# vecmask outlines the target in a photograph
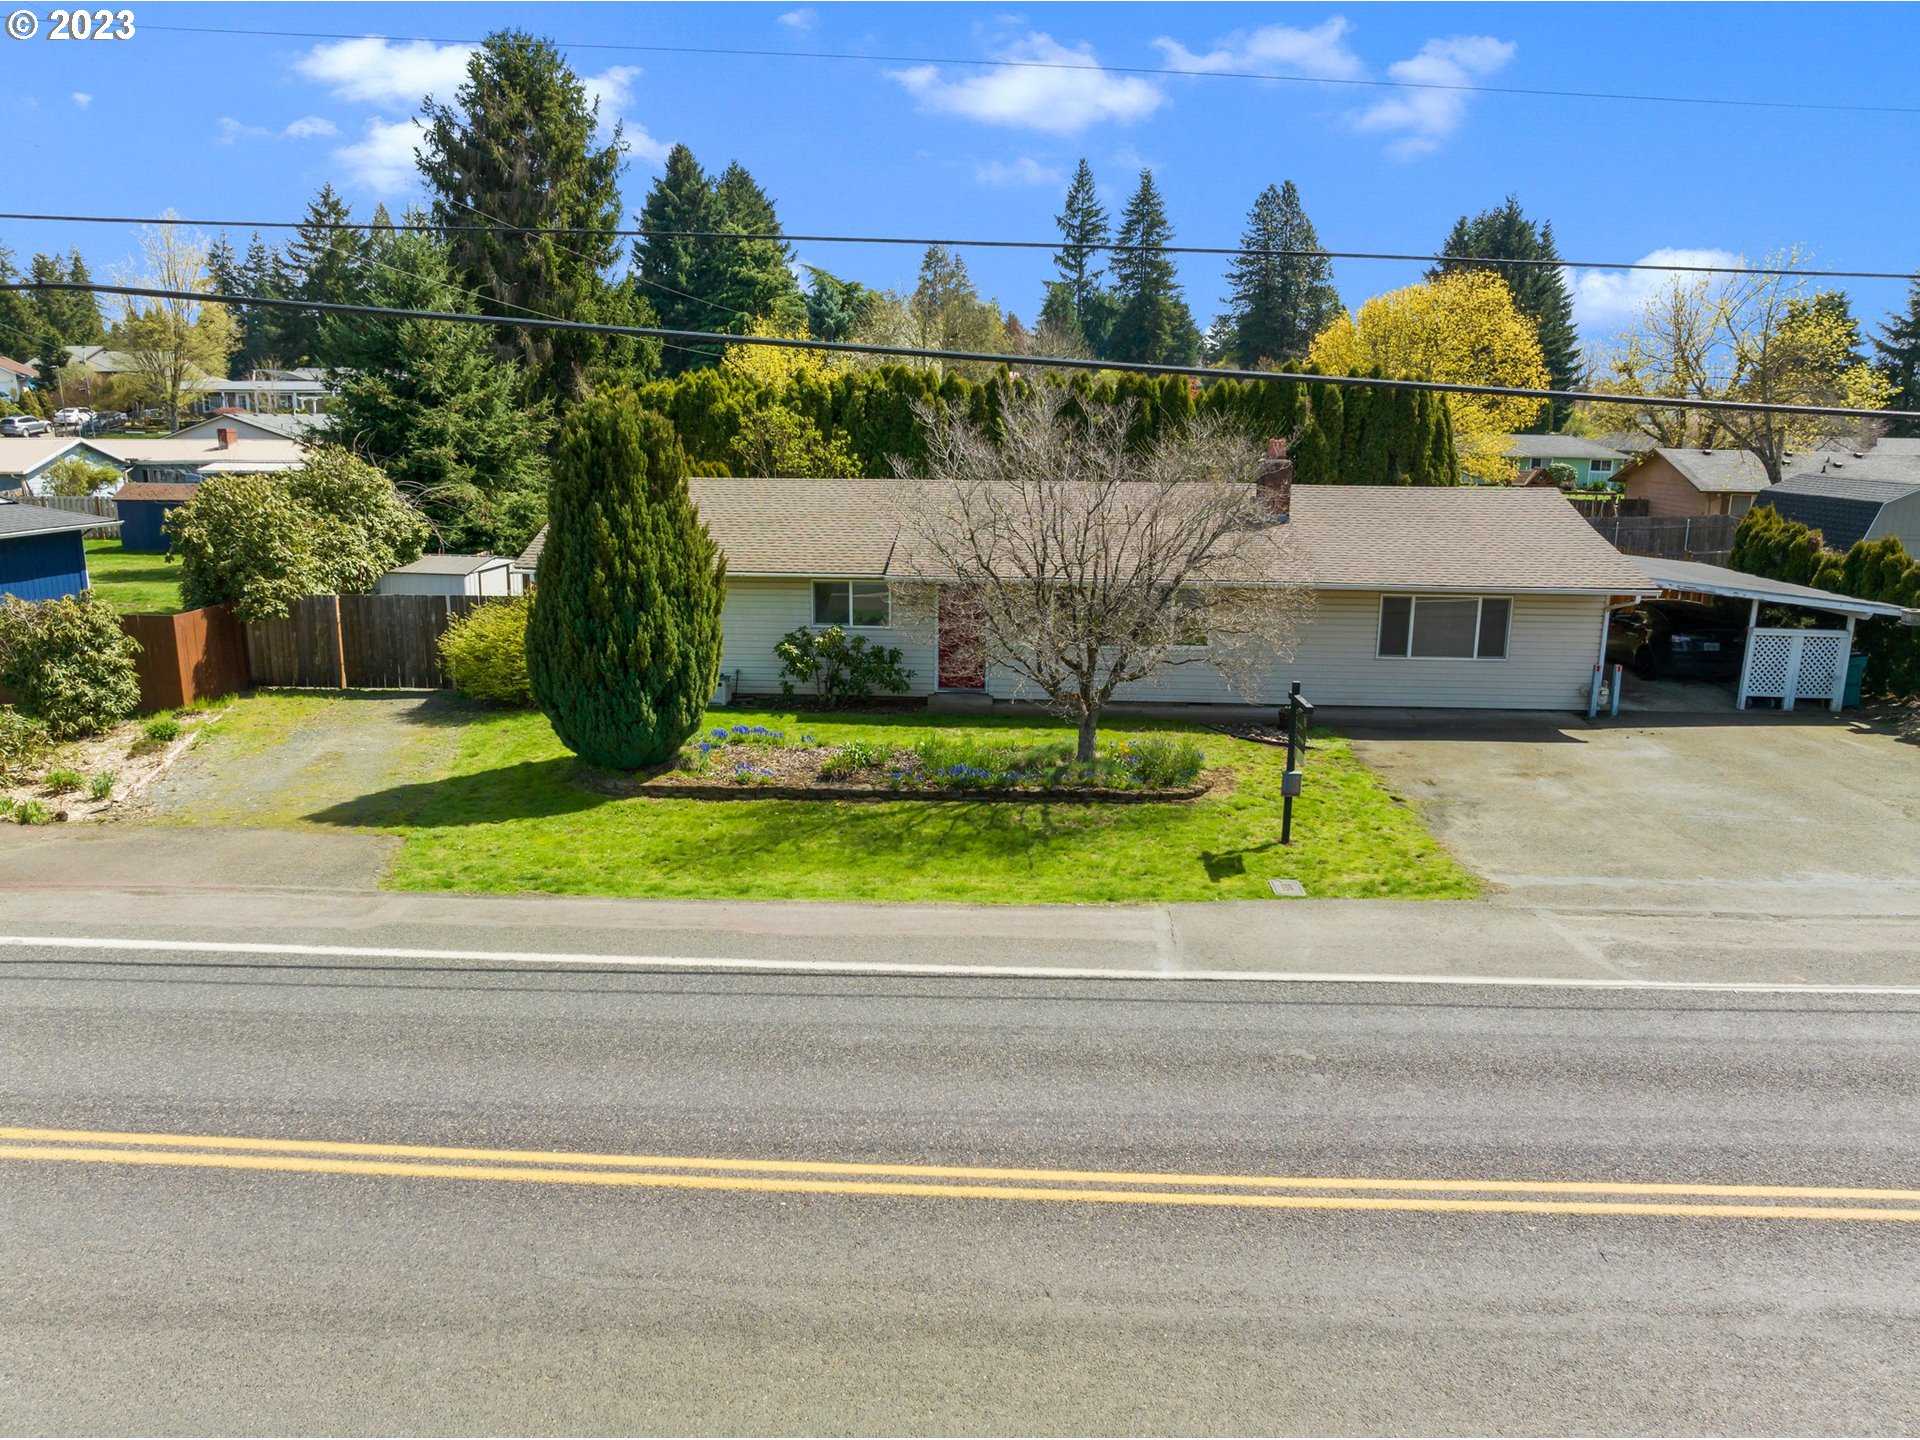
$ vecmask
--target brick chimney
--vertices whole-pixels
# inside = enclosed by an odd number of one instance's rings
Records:
[[[1289,523],[1292,481],[1295,463],[1288,457],[1285,439],[1273,438],[1267,441],[1267,452],[1255,481],[1264,493],[1271,514],[1281,523]]]
[[[216,428],[215,435],[218,448],[224,450],[233,448],[238,438],[237,428],[222,426]]]

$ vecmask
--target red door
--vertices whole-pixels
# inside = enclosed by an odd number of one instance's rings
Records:
[[[942,689],[985,689],[985,654],[981,619],[977,603],[963,592],[943,586],[938,594],[938,686]]]

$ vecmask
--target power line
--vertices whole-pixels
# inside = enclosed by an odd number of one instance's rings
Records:
[[[1090,371],[1115,370],[1152,376],[1296,383],[1554,401],[1589,402],[1655,408],[1834,417],[1863,420],[1920,419],[1920,411],[1849,409],[1844,407],[1543,389],[1465,383],[1199,367],[1144,362],[1126,363],[1053,356],[1011,355],[979,351],[941,350],[860,342],[732,334],[554,319],[504,317],[379,306],[95,283],[15,281],[0,284],[0,291],[44,290],[101,293],[212,304],[312,310],[327,313],[497,326],[505,323],[525,328],[622,335],[699,344],[746,345],[831,353],[876,355],[903,359]]]
[[[1162,77],[1277,82],[1366,88],[1502,95],[1563,101],[1570,99],[1715,107],[1868,114],[1920,115],[1920,107],[1576,90],[1234,70],[1203,70],[1170,66],[1134,66],[1056,61],[784,50],[707,46],[682,46],[603,42],[553,43],[561,49],[737,58],[767,58],[1088,72]],[[141,23],[142,30],[205,35],[331,40],[379,39],[415,43],[478,46],[477,40],[430,36],[370,36],[364,33],[296,31]]]
[[[1775,266],[1665,264],[1524,258],[1455,257],[1438,254],[1231,246],[1080,244],[1063,240],[1023,240],[789,233],[778,231],[718,231],[633,227],[612,228],[519,226],[506,223],[475,225],[404,221],[360,225],[350,221],[266,221],[0,212],[0,221],[126,225],[177,225],[215,230],[318,229],[381,233],[507,233],[535,236],[593,235],[648,238],[665,237],[741,242],[768,241],[795,243],[1033,250],[1083,250],[1090,254],[1143,252],[1213,256],[1419,262],[1476,267],[1481,266],[1715,274],[1796,276],[1806,278],[1914,281],[1920,273]]]

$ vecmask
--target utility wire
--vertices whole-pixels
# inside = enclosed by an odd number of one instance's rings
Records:
[[[1568,99],[1734,108],[1869,114],[1920,115],[1920,107],[1575,90],[1233,70],[1203,70],[1173,66],[1135,66],[1057,61],[932,56],[599,42],[554,43],[560,49],[739,58],[771,58],[1105,73],[1195,79],[1246,80],[1385,89],[1505,95],[1563,101]],[[362,33],[297,31],[156,24],[142,21],[141,30],[189,34],[330,40],[384,39],[402,42],[478,46],[475,40],[427,36],[372,36]]]
[[[945,350],[845,341],[745,335],[552,319],[504,317],[504,322],[527,328],[622,335],[699,344],[748,345],[829,353],[868,354],[915,360],[1090,371],[1113,370],[1145,375],[1214,380],[1227,379],[1504,397],[1542,401],[1578,401],[1655,408],[1834,417],[1867,421],[1920,418],[1920,411],[1851,409],[1846,407],[1545,389],[1449,382],[1198,367],[1155,363],[1124,363],[1053,356],[1013,355],[979,351]],[[251,296],[98,283],[15,281],[0,284],[0,291],[51,291],[108,293],[126,296],[242,306],[254,305],[342,314],[499,326],[503,317],[356,304]]]
[[[1438,254],[1228,246],[1083,244],[1062,240],[1016,240],[787,233],[776,231],[713,231],[634,227],[600,231],[582,227],[527,227],[508,225],[460,225],[425,222],[390,222],[385,225],[358,225],[351,222],[252,221],[0,212],[0,221],[126,225],[171,224],[199,228],[245,230],[319,228],[386,233],[390,231],[440,233],[503,232],[534,236],[579,234],[797,243],[1003,249],[1126,253],[1147,251],[1166,254],[1438,263],[1469,267],[1489,266],[1714,274],[1787,275],[1814,278],[1914,281],[1920,273],[1779,266],[1663,264],[1633,262],[1455,257]]]

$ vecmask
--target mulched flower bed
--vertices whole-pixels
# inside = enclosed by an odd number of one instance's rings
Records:
[[[1197,799],[1230,780],[1230,771],[1200,769],[1196,755],[1184,772],[1168,774],[1166,758],[1131,741],[1110,748],[1091,772],[1038,754],[1040,747],[981,749],[975,762],[936,763],[967,747],[935,737],[923,743],[928,749],[820,742],[806,732],[793,740],[763,727],[739,726],[710,732],[688,746],[676,766],[630,776],[581,769],[578,783],[597,792],[618,796],[693,799],[890,800],[894,799],[1100,803],[1176,802]],[[1027,765],[1021,769],[977,763],[988,758]]]

